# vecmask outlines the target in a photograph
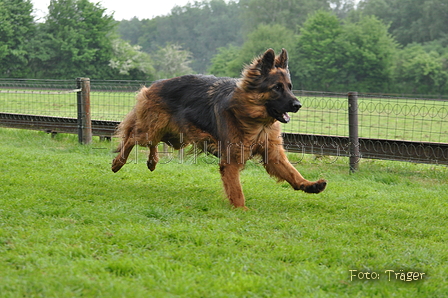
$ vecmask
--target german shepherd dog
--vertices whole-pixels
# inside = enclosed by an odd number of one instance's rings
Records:
[[[117,149],[118,154],[112,164],[112,171],[117,173],[125,163],[135,144],[150,148],[146,167],[153,172],[158,161],[157,146],[159,142],[164,142],[175,149],[181,149],[189,144],[194,144],[203,152],[208,152],[218,157],[221,177],[227,196],[233,206],[245,208],[245,201],[240,182],[239,174],[248,159],[258,156],[268,173],[280,181],[286,180],[295,190],[300,190],[310,193],[319,193],[327,187],[325,179],[314,182],[306,180],[289,162],[283,149],[280,124],[290,122],[289,112],[296,112],[301,108],[301,104],[291,91],[292,87],[288,67],[288,55],[285,49],[277,57],[272,49],[268,49],[264,54],[257,58],[243,70],[241,78],[237,79],[200,75],[187,75],[174,78],[156,81],[149,88],[143,87],[138,94],[135,107],[118,126],[117,135],[123,140]]]

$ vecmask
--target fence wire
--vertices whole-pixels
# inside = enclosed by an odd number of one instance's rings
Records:
[[[121,121],[131,110],[135,104],[136,95],[142,86],[149,86],[151,82],[137,81],[111,81],[91,80],[91,93],[90,98],[91,105],[92,119],[98,120],[117,121]]]
[[[6,80],[4,79],[0,81],[0,113],[5,113],[44,116],[77,118],[77,88],[75,80]],[[91,118],[95,120],[121,121],[127,113],[131,110],[135,103],[135,95],[142,86],[151,84],[148,82],[126,81],[110,81],[92,80],[90,97],[91,105]]]
[[[369,95],[358,94],[359,138],[421,142],[448,143],[448,100],[426,99]],[[0,79],[0,113],[73,118],[77,118],[77,109],[76,80],[15,80]],[[281,126],[284,133],[342,137],[348,137],[348,114],[347,93],[295,91],[303,106],[299,113],[291,114],[291,122]],[[129,81],[111,81],[91,80],[90,88],[91,119],[99,121],[121,121],[134,105],[136,93],[143,86],[148,86],[151,82]]]
[[[425,99],[398,97],[374,96],[360,94],[358,98],[358,113],[359,125],[358,132],[360,138],[381,139],[422,142],[448,143],[448,100]],[[283,131],[289,133],[295,133],[334,136],[348,136],[348,106],[346,93],[330,93],[298,91],[295,92],[304,107],[296,114],[294,114],[290,123],[284,126]]]
[[[397,140],[402,140],[420,142],[448,143],[448,100],[387,97],[378,98],[373,96],[363,95],[358,98],[359,116],[359,131],[360,137]]]
[[[0,82],[0,113],[21,114],[43,116],[68,117],[76,117],[77,113],[76,98],[76,82],[72,80],[21,80],[17,79],[13,80],[8,80],[2,79]]]
[[[294,93],[302,104],[302,108],[297,113],[292,115],[290,123],[287,124],[282,127],[282,131],[289,133],[311,134],[333,136],[348,136],[348,118],[347,95],[346,93],[331,93],[321,92],[295,91]]]

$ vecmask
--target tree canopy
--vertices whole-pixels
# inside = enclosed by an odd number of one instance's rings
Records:
[[[272,25],[259,25],[257,29],[248,34],[247,38],[243,45],[239,48],[232,46],[225,48],[220,48],[220,52],[215,57],[213,61],[214,62],[209,71],[214,74],[219,76],[221,75],[233,77],[238,77],[240,74],[245,64],[249,64],[255,56],[260,55],[265,52],[267,48],[272,48],[278,52],[283,48],[290,48],[294,43],[294,33],[290,30],[279,24],[274,24]]]
[[[108,66],[112,51],[112,45],[108,35],[114,27],[115,23],[112,17],[105,14],[105,9],[98,4],[94,4],[86,0],[51,0],[49,8],[49,13],[44,24],[41,25],[42,35],[41,46],[45,48],[46,54],[36,58],[40,64],[46,65],[43,69],[43,75],[62,78],[70,78],[84,76],[95,78],[110,77],[110,69]]]
[[[305,22],[297,39],[294,50],[291,54],[291,61],[294,61],[290,67],[293,74],[299,83],[300,89],[329,90],[332,85],[341,79],[341,74],[344,70],[343,63],[344,48],[341,37],[343,30],[339,19],[331,13],[320,10],[313,15]]]
[[[237,2],[231,2],[227,3],[223,0],[206,1],[190,3],[183,7],[176,6],[172,10],[170,15],[149,20],[145,19],[138,24],[136,19],[121,22],[118,31],[123,39],[128,40],[133,44],[138,44],[142,46],[143,50],[152,53],[157,52],[160,47],[164,47],[168,44],[178,44],[192,53],[192,58],[191,67],[197,72],[205,72],[209,65],[212,58],[217,52],[217,48],[233,44],[239,44],[242,42],[240,10]],[[135,36],[136,32],[141,32],[141,36]]]
[[[35,31],[34,20],[32,16],[32,5],[30,1],[18,0],[0,0],[0,76],[23,77],[27,76],[29,72],[27,68],[30,58],[29,43]]]
[[[376,16],[386,24],[390,24],[389,31],[396,39],[400,44],[405,45],[415,42],[422,43],[440,39],[448,43],[448,6],[446,0],[421,0],[417,1],[409,0],[365,0],[360,2],[358,12],[363,14]]]

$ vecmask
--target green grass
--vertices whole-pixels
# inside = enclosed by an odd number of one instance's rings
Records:
[[[448,101],[384,98],[367,98],[359,97],[359,137],[369,138],[447,143],[448,139]],[[321,97],[303,96],[299,98],[304,107],[296,114],[291,114],[291,122],[283,126],[283,132],[340,136],[348,136],[348,112],[347,99],[343,97]],[[68,94],[34,90],[30,93],[23,93],[23,90],[10,90],[10,93],[0,93],[0,112],[65,117],[77,117],[76,93]],[[135,101],[135,92],[100,92],[92,91],[91,96],[91,117],[95,120],[106,120],[121,121],[134,105]]]
[[[224,196],[216,164],[207,164],[200,157],[195,165],[190,158],[181,164],[176,160],[160,164],[153,174],[146,169],[144,150],[137,151],[132,161],[116,174],[110,172],[111,152],[114,144],[96,141],[90,146],[78,146],[76,135],[58,135],[53,139],[41,132],[0,129],[1,164],[0,183],[0,297],[446,297],[448,293],[448,200],[448,167],[394,162],[363,160],[358,173],[349,176],[346,159],[306,157],[295,165],[309,179],[326,178],[330,183],[323,194],[312,195],[294,191],[285,183],[276,184],[259,164],[249,163],[241,177],[249,211],[231,209]],[[408,282],[387,278],[385,270],[425,272],[423,280]],[[380,273],[380,280],[350,280],[350,270]],[[298,162],[298,156],[291,155],[291,161]]]

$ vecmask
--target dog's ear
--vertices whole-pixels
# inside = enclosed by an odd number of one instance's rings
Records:
[[[275,53],[273,49],[268,49],[263,55],[259,61],[259,66],[261,70],[261,74],[263,75],[267,75],[270,71],[270,70],[274,68],[275,58]]]
[[[277,58],[276,56],[275,63],[275,67],[286,69],[288,68],[288,54],[286,50],[286,49],[283,48],[281,53]]]

